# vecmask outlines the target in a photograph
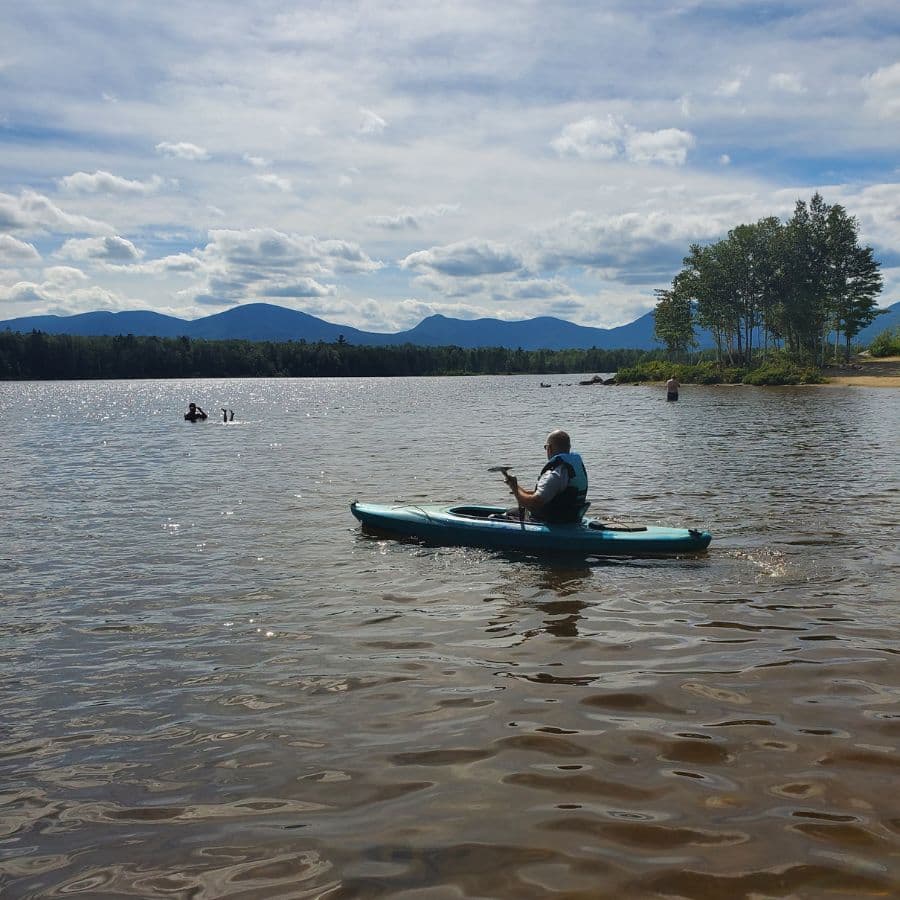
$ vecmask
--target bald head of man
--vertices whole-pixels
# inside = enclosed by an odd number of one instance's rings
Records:
[[[559,453],[568,453],[571,449],[571,441],[567,432],[561,429],[557,429],[548,434],[544,447],[549,458]]]

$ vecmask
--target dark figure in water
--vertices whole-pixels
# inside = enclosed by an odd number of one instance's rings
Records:
[[[678,401],[679,397],[679,390],[680,384],[676,377],[673,375],[666,383],[667,396],[666,397],[667,401]]]
[[[226,408],[222,408],[223,416],[223,422],[234,421],[234,410],[227,410]]]
[[[188,411],[184,415],[185,420],[193,422],[200,420],[205,420],[208,418],[207,413],[194,403],[190,402]]]

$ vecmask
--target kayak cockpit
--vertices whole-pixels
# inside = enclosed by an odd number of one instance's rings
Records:
[[[494,507],[470,505],[450,507],[447,512],[455,516],[472,519],[483,520],[499,518],[506,518],[506,509],[502,507]]]
[[[483,520],[499,520],[519,521],[524,516],[514,509],[499,507],[475,505],[462,505],[448,508],[447,512],[454,516],[468,519]],[[532,518],[526,514],[524,518],[532,524],[548,525],[553,523],[542,522],[539,518]],[[558,524],[575,525],[590,524],[593,520],[582,519],[578,521]],[[582,518],[587,510],[591,502],[585,502],[581,511]],[[604,527],[599,525],[593,527]]]

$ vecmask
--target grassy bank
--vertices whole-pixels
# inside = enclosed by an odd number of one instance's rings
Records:
[[[786,360],[770,361],[752,369],[737,367],[722,367],[711,361],[703,361],[696,364],[675,364],[655,360],[642,362],[619,369],[615,381],[620,384],[633,384],[665,381],[673,375],[683,384],[734,384],[773,385],[816,384],[824,383],[826,379],[822,372],[814,367],[798,365]]]

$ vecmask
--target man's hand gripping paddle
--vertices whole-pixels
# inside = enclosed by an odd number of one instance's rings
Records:
[[[525,512],[525,507],[519,500],[516,492],[517,484],[517,478],[508,474],[512,466],[505,465],[491,467],[487,470],[492,473],[498,472],[502,474],[512,493],[516,496],[520,523],[524,524]]]

